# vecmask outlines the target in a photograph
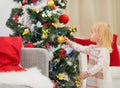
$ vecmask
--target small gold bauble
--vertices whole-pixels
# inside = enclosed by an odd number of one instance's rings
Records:
[[[47,4],[49,5],[47,6],[54,6],[54,1],[52,0],[48,0]]]
[[[65,42],[64,37],[63,36],[59,36],[57,39],[57,42],[61,44]]]

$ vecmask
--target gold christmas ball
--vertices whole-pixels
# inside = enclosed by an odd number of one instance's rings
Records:
[[[47,6],[54,6],[55,5],[53,0],[48,0],[47,4],[49,5]]]
[[[65,41],[63,36],[59,36],[57,39],[57,42],[60,44],[64,43]]]

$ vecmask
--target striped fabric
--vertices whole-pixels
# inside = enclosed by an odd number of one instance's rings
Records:
[[[104,88],[102,87],[103,85],[103,73],[102,68],[100,71],[93,75],[89,77],[88,76],[87,83],[87,88]],[[88,69],[89,69],[96,65],[98,60],[98,57],[100,53],[100,50],[95,48],[91,47],[91,50],[89,51],[91,51],[89,55],[90,60],[89,58]]]

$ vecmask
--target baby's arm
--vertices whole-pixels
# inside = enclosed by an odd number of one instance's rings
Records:
[[[65,42],[71,47],[75,50],[79,52],[82,52],[88,54],[90,49],[90,46],[84,46],[80,44],[78,44],[72,41],[66,37],[65,38]]]

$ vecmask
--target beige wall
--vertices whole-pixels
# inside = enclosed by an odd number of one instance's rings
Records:
[[[103,21],[108,22],[111,26],[113,33],[115,33],[119,35],[118,42],[120,45],[120,29],[119,31],[120,27],[120,0],[68,0],[67,10],[66,8],[65,13],[69,15],[70,19],[69,24],[67,25],[73,26],[73,25],[77,26],[78,30],[78,31],[75,35],[75,36],[80,37],[88,38],[89,36],[89,31],[93,23],[97,21]]]

